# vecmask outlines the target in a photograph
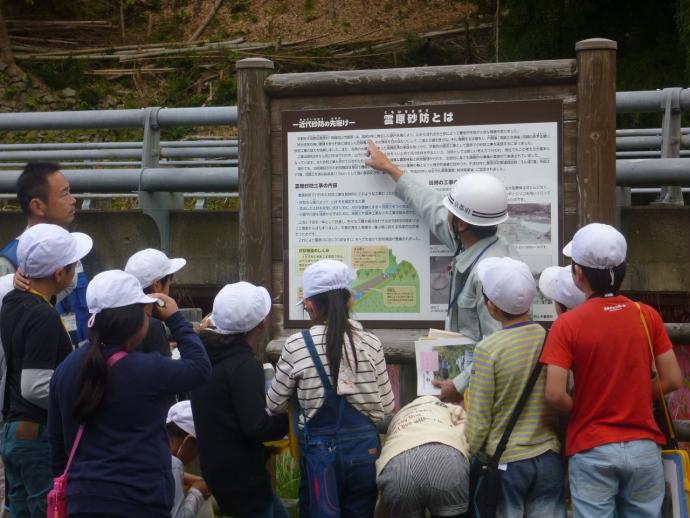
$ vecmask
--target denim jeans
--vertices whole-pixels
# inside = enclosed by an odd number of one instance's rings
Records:
[[[553,451],[548,451],[534,458],[508,463],[506,471],[501,474],[500,494],[497,506],[497,518],[557,518],[566,516],[564,489],[563,466],[561,456]]]
[[[52,486],[52,476],[49,445],[45,425],[40,425],[38,438],[34,440],[21,440],[16,438],[16,422],[5,423],[2,455],[5,465],[6,482],[9,488],[9,496],[11,503],[11,516],[18,517],[45,518],[47,510],[47,495]]]
[[[649,440],[637,440],[628,442],[607,444],[573,455],[570,460],[569,467],[570,486],[575,517],[592,518],[601,518],[612,517],[616,511],[619,518],[657,518],[660,514],[665,488],[662,460],[659,446]]]
[[[265,509],[261,511],[242,514],[235,514],[236,518],[290,518],[281,500],[274,491],[273,496],[273,502]]]

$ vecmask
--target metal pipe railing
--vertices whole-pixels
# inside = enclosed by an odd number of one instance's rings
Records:
[[[135,128],[143,128],[153,109],[155,126],[160,128],[182,126],[203,126],[236,125],[237,121],[237,107],[209,107],[207,108],[169,108],[110,110],[42,112],[8,113],[0,114],[0,130],[11,131],[89,129],[107,128],[112,129]]]
[[[98,142],[54,143],[16,144],[0,144],[0,151],[24,151],[70,150],[93,149],[136,149],[141,150],[143,146],[143,142]],[[189,141],[160,141],[160,147],[238,147],[238,140],[191,140]]]
[[[665,102],[666,91],[662,90],[655,91],[640,91],[616,92],[616,110],[618,114],[629,113],[663,113],[665,110]],[[684,111],[690,110],[690,89],[682,89],[680,92],[680,109]]]
[[[618,186],[635,187],[656,187],[660,185],[677,186],[685,186],[690,185],[690,159],[678,158],[616,160],[616,182]]]
[[[236,190],[238,186],[238,169],[234,167],[215,168],[207,167],[205,168],[177,168],[173,170],[169,168],[113,169],[103,169],[89,170],[67,169],[62,170],[70,183],[71,191],[78,192],[118,193],[128,191],[148,191],[181,192],[198,191],[200,186],[209,191],[229,191]],[[2,171],[0,175],[0,192],[9,193],[15,192],[15,185],[20,171]]]
[[[137,158],[142,159],[142,149],[127,148],[129,149],[91,149],[69,150],[23,151],[0,151],[0,163],[4,161],[42,161],[83,160],[92,160]],[[199,158],[228,158],[237,157],[238,147],[195,147],[191,148],[161,147],[158,154],[162,158],[182,158],[186,157]]]

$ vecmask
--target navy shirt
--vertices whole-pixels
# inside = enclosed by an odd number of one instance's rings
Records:
[[[69,513],[104,513],[116,516],[143,517],[169,517],[174,497],[174,490],[169,447],[165,424],[170,394],[192,390],[201,385],[210,373],[210,363],[200,340],[187,320],[178,312],[166,321],[181,354],[181,359],[175,360],[156,354],[132,352],[111,367],[106,393],[98,411],[87,421],[84,434],[69,472],[68,496]],[[55,372],[51,382],[48,427],[54,476],[62,475],[78,426],[72,414],[78,390],[79,374],[84,356],[92,345],[86,344],[68,357]],[[117,349],[106,349],[106,357],[114,354]]]

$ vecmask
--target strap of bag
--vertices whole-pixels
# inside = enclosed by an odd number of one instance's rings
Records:
[[[451,293],[449,293],[449,299],[447,311],[449,314],[457,301],[464,288],[471,273],[474,267],[479,261],[487,250],[500,240],[497,238],[490,243],[483,249],[481,251],[461,276],[458,283],[454,297],[451,298]]]
[[[657,371],[655,377],[657,381],[659,396],[669,434],[673,443],[675,444],[677,440],[674,426],[665,399],[659,375]],[[639,303],[635,302],[644,328],[650,352],[652,365],[655,363],[655,358],[650,331],[649,330],[645,316]]]
[[[73,443],[69,457],[63,475],[64,477],[68,472],[70,467],[84,432],[85,424],[81,423],[79,426],[75,439]],[[109,369],[110,368],[121,359],[129,353],[123,351],[119,351],[111,356],[107,361]]]
[[[548,330],[538,356],[537,357],[537,362],[531,373],[518,401],[510,417],[507,425],[493,455],[490,460],[491,467],[497,467],[500,459],[506,448],[511,434],[518,419],[530,395],[543,368],[543,364],[539,360],[548,334]]]

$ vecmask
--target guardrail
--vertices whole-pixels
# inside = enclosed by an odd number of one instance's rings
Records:
[[[155,220],[161,236],[161,248],[166,251],[169,247],[169,210],[183,208],[184,197],[194,193],[197,199],[196,208],[204,207],[206,200],[199,194],[236,192],[238,187],[238,148],[236,140],[160,141],[161,128],[216,126],[237,126],[237,107],[171,108],[150,107],[141,109],[14,113],[0,114],[0,131],[7,131],[141,128],[144,132],[142,142],[0,144],[0,193],[14,193],[16,180],[26,161],[60,161],[74,193],[106,194],[124,194],[137,197],[141,209]],[[89,207],[91,198],[85,196],[85,205]]]
[[[683,195],[690,183],[690,157],[690,150],[681,150],[682,146],[690,146],[690,128],[681,128],[681,113],[690,109],[690,90],[679,88],[668,88],[657,91],[645,91],[617,92],[616,97],[617,114],[642,113],[662,113],[662,123],[660,128],[634,129],[618,129],[616,135],[617,161],[616,165],[618,190],[618,207],[628,205],[631,201],[632,187],[657,187],[661,186],[657,203],[680,205],[684,204]]]

